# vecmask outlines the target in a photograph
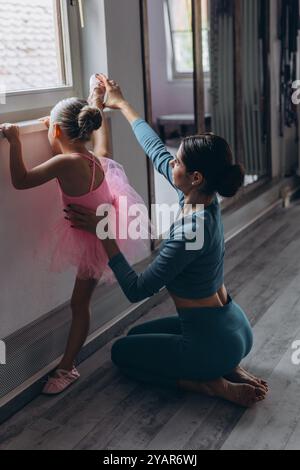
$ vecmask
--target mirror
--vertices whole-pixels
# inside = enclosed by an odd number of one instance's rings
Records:
[[[196,133],[198,128],[197,109],[198,90],[196,83],[196,66],[199,74],[199,69],[195,60],[198,56],[194,47],[195,27],[197,12],[195,8],[195,0],[141,0],[143,25],[142,31],[144,43],[144,67],[146,86],[146,97],[147,119],[160,136],[172,155],[176,155],[182,138]],[[200,0],[201,6],[201,17],[202,26],[201,30],[203,47],[202,60],[205,77],[204,96],[207,119],[205,120],[207,130],[210,130],[209,105],[209,88],[208,15],[208,0]],[[178,202],[177,193],[158,173],[149,169],[152,175],[151,188],[151,201],[159,204],[172,204]],[[159,226],[159,232],[163,233],[163,228]]]

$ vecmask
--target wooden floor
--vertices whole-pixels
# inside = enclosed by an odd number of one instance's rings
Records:
[[[39,397],[0,428],[0,449],[119,449],[123,450],[152,449],[177,450],[224,449],[300,449],[300,366],[291,365],[292,343],[300,337],[300,202],[287,210],[279,209],[266,220],[230,244],[227,251],[226,270],[226,285],[234,299],[245,309],[254,327],[255,346],[245,365],[256,374],[268,379],[271,389],[268,399],[251,410],[245,411],[229,403],[178,390],[174,391],[136,383],[124,377],[110,361],[111,342],[81,366],[82,379],[63,396],[52,399]],[[173,305],[168,301],[149,312],[139,323],[153,318],[175,314]]]

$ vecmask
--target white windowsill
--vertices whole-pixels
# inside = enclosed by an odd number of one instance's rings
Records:
[[[33,120],[29,121],[23,121],[16,124],[20,127],[20,135],[24,135],[42,131],[47,130],[43,122],[41,122],[37,120]],[[3,133],[0,130],[0,139],[4,139]]]
[[[31,95],[38,95],[48,93],[53,93],[70,91],[74,90],[74,86],[73,84],[71,85],[67,85],[63,86],[49,87],[45,88],[24,90],[12,91],[7,92],[7,98],[12,97],[17,97]]]
[[[20,133],[21,137],[23,135],[30,134],[43,131],[47,131],[47,129],[43,122],[42,122],[38,120],[29,120],[27,121],[23,121],[16,123],[19,127],[20,129]],[[112,116],[112,111],[110,110],[105,110],[105,113],[108,118]],[[0,130],[0,140],[4,138],[3,134]]]

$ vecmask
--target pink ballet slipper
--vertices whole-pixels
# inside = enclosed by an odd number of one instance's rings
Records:
[[[42,391],[42,394],[47,395],[57,395],[63,392],[81,377],[77,369],[74,366],[71,371],[67,371],[62,369],[57,369],[54,376],[48,378],[48,380]]]
[[[106,90],[103,84],[101,83],[99,74],[95,74],[90,77],[90,93],[88,101],[92,106],[95,100],[101,104],[102,105],[104,104],[106,95]],[[97,94],[96,95],[95,90],[97,90]]]

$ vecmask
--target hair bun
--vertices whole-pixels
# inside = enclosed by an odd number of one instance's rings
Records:
[[[83,107],[78,116],[79,138],[81,140],[89,140],[91,136],[92,132],[100,128],[102,124],[102,118],[101,111],[96,107],[94,107],[87,105]]]
[[[232,197],[236,195],[239,189],[243,186],[245,178],[245,171],[241,164],[232,165],[228,166],[220,176],[220,179],[216,188],[219,194],[224,197]]]

